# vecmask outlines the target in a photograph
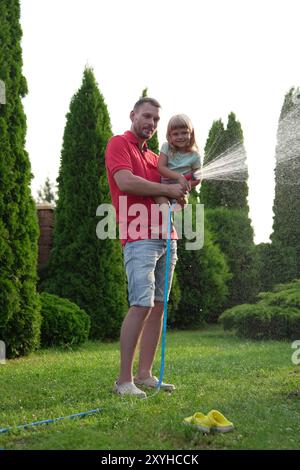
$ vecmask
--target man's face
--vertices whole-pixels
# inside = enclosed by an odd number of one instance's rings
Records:
[[[130,118],[132,122],[131,130],[136,136],[139,140],[144,141],[150,139],[156,130],[160,117],[159,115],[160,109],[154,106],[149,103],[143,103],[137,110],[130,113]]]

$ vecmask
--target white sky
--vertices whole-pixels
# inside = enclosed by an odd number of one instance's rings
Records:
[[[272,227],[272,206],[274,194],[273,172],[278,118],[285,93],[293,86],[298,86],[300,82],[299,49],[300,39],[300,0],[47,0],[21,0],[21,21],[23,32],[23,71],[28,81],[29,93],[24,101],[28,127],[27,144],[34,177],[32,185],[34,197],[48,175],[54,183],[58,173],[63,133],[71,98],[81,85],[85,65],[92,67],[108,108],[114,134],[122,133],[130,127],[129,112],[144,88],[148,86],[148,95],[156,98],[162,103],[162,116],[158,133],[161,144],[164,140],[167,122],[172,115],[181,112],[189,115],[193,121],[199,146],[203,149],[212,121],[222,118],[226,126],[228,114],[233,111],[242,125],[248,159],[250,213],[257,243],[268,240]]]

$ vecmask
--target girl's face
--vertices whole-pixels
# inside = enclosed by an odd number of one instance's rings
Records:
[[[180,129],[175,129],[170,132],[170,136],[171,144],[177,149],[183,151],[187,149],[190,143],[191,131],[187,128],[178,128]]]

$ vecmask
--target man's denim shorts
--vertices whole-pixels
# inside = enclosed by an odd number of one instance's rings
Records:
[[[130,306],[137,305],[135,306],[154,307],[154,301],[164,302],[165,272],[166,268],[167,240],[161,239],[149,239],[145,240],[140,240],[132,242],[127,242],[124,248],[124,263],[126,271],[128,283],[128,297]],[[176,240],[171,240],[170,264],[169,275],[169,285],[168,296],[171,288],[173,275],[177,259],[177,244]]]

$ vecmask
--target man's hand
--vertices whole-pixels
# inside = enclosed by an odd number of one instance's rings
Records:
[[[181,184],[181,185],[185,190],[190,191],[191,189],[191,185],[190,181],[189,181],[182,175],[181,174],[178,178],[178,183]]]
[[[175,183],[177,184],[172,184],[166,185],[167,189],[167,190],[166,194],[168,198],[173,199],[180,199],[185,196],[184,195],[188,193],[188,190],[184,189],[181,184],[179,184]]]

